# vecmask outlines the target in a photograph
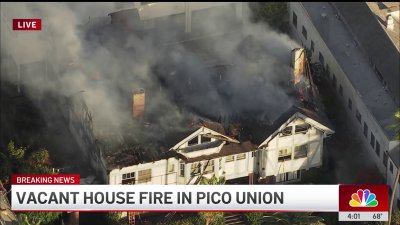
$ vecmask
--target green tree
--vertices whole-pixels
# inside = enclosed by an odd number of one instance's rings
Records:
[[[253,225],[261,225],[263,223],[264,219],[264,213],[262,212],[248,212],[250,213],[245,213],[245,217],[247,221],[248,224]]]
[[[46,149],[40,149],[36,151],[30,151],[25,147],[16,147],[14,142],[10,141],[5,151],[0,152],[0,161],[3,163],[0,163],[0,180],[8,180],[12,173],[19,174],[51,174],[52,172],[51,163],[49,153]],[[20,213],[18,217],[20,221],[23,225],[49,225],[54,223],[59,217],[61,213],[57,212],[31,212],[27,213]]]
[[[287,32],[289,27],[288,22],[287,10],[287,6],[286,2],[258,2],[254,3],[250,3],[250,8],[252,13],[252,17],[251,18],[254,22],[258,22],[260,21],[268,23],[270,26],[283,32]]]
[[[324,219],[318,216],[313,216],[312,213],[287,213],[278,212],[274,213],[268,213],[264,216],[264,220],[267,224],[284,225],[323,225],[324,223],[323,224]]]
[[[400,108],[399,110],[395,112],[394,116],[395,120],[395,124],[392,126],[395,132],[395,136],[396,140],[400,141]]]
[[[215,225],[224,224],[224,214],[221,212],[201,212],[199,213],[200,217],[204,219],[206,225],[211,225],[211,224]],[[200,181],[200,184],[205,185],[221,185],[225,184],[226,180],[225,177],[221,176],[222,177],[216,177],[215,174],[210,178],[207,178],[203,176]]]

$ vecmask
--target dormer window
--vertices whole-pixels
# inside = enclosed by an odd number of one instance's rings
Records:
[[[207,137],[203,135],[201,137],[201,143],[204,143],[211,142],[211,138],[209,137]]]
[[[195,137],[189,141],[188,142],[188,146],[197,145],[198,143],[198,136]]]
[[[303,134],[307,133],[307,132],[310,128],[311,126],[309,124],[303,123],[305,124],[300,124],[295,126],[295,131],[296,135],[298,133],[303,133]]]
[[[292,135],[292,126],[289,126],[285,127],[283,130],[282,128],[281,134],[282,132],[282,136],[288,136]]]
[[[281,149],[279,150],[278,161],[280,162],[284,161],[291,160],[292,152],[291,148],[287,148],[285,149]]]

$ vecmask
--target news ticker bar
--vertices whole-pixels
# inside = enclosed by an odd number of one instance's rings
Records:
[[[388,212],[388,187],[384,185],[48,185],[12,185],[12,209],[19,211],[84,211],[88,210],[97,211],[111,210],[116,211],[308,211],[331,212]]]

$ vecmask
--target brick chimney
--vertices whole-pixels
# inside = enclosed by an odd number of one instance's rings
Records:
[[[143,116],[144,112],[145,102],[145,93],[144,89],[139,89],[141,90],[133,91],[132,100],[132,118],[137,121],[141,120]]]

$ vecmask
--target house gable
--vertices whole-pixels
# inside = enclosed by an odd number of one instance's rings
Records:
[[[321,131],[326,135],[333,134],[334,132],[333,130],[328,127],[328,126],[309,117],[300,112],[296,112],[273,132],[268,138],[259,145],[259,148],[262,148],[268,146],[268,143],[277,135],[281,133],[281,134],[286,135],[292,135],[292,126],[295,126],[296,131],[298,128],[298,132],[302,132],[302,129],[307,130],[312,127],[313,127]]]

